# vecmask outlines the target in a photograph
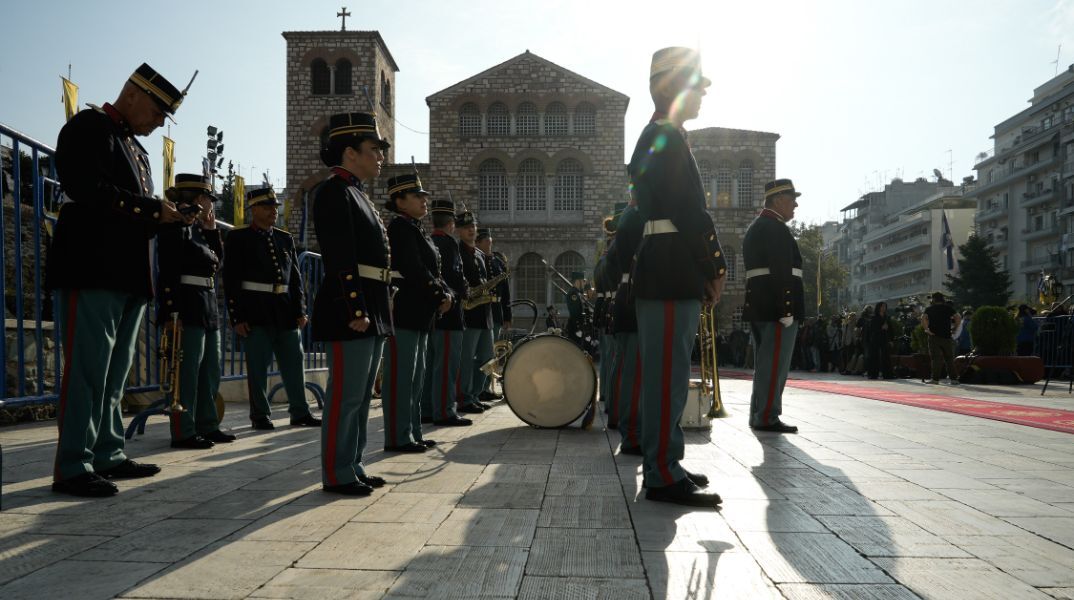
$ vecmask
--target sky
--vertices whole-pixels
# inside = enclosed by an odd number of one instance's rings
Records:
[[[687,124],[689,129],[713,126],[777,132],[777,176],[792,178],[802,193],[797,220],[816,223],[839,218],[839,209],[893,178],[932,177],[933,168],[958,181],[971,174],[975,155],[991,147],[993,126],[1027,107],[1033,89],[1053,77],[1057,66],[1061,71],[1074,62],[1074,0],[905,0],[882,2],[851,0],[782,1],[664,0],[649,3],[630,0],[516,2],[511,0],[310,0],[149,1],[3,0],[0,4],[4,49],[0,54],[0,122],[53,146],[63,120],[60,77],[70,68],[83,104],[112,101],[131,71],[146,61],[180,88],[197,68],[199,74],[170,131],[176,142],[177,172],[200,171],[207,124],[225,131],[225,156],[238,164],[247,180],[260,180],[263,171],[281,188],[285,169],[285,31],[338,30],[341,3],[349,7],[348,30],[379,30],[401,70],[396,77],[396,160],[425,162],[428,156],[427,96],[527,50],[631,97],[625,121],[625,150],[628,154],[652,111],[646,81],[652,51],[672,44],[701,47],[705,74],[713,80],[698,119]],[[159,181],[163,128],[144,140]]]

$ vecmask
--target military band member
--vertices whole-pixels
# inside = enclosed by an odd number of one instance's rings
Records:
[[[598,337],[599,349],[599,397],[604,406],[604,411],[608,416],[608,426],[614,430],[618,427],[618,407],[614,397],[614,369],[616,361],[616,348],[611,330],[611,312],[614,302],[614,291],[620,281],[612,274],[607,253],[609,245],[615,234],[615,223],[619,213],[625,204],[614,207],[613,214],[602,221],[605,235],[605,245],[594,267],[594,284],[596,296],[594,304],[593,326]]]
[[[457,412],[474,414],[484,412],[488,407],[477,399],[480,392],[478,379],[475,375],[475,371],[480,374],[481,357],[486,361],[492,356],[492,311],[491,304],[486,303],[464,311],[465,327],[461,352],[460,376],[458,381],[457,402]],[[464,272],[469,287],[473,288],[484,284],[489,276],[483,254],[476,248],[477,224],[475,216],[468,210],[457,215],[455,224]]]
[[[755,349],[755,369],[749,423],[754,430],[787,433],[797,433],[797,427],[783,423],[780,419],[782,411],[782,395],[793,353],[798,326],[805,313],[802,274],[802,256],[787,223],[793,218],[799,194],[790,179],[778,179],[765,185],[765,206],[748,228],[743,241],[743,254],[747,280],[743,318],[750,323]]]
[[[183,212],[197,213],[197,221],[191,225],[177,224],[163,227],[158,235],[158,284],[159,290],[157,321],[163,331],[176,316],[181,329],[181,338],[174,341],[181,349],[179,401],[185,411],[173,411],[170,415],[171,447],[176,448],[199,449],[210,448],[216,443],[233,442],[236,436],[220,431],[215,399],[219,388],[221,364],[220,354],[221,334],[215,280],[223,258],[223,246],[220,233],[216,226],[211,185],[208,178],[199,174],[176,174],[175,185],[164,193]]]
[[[330,177],[312,190],[314,226],[324,263],[324,278],[314,303],[313,338],[326,343],[329,362],[328,394],[323,415],[321,448],[323,489],[327,492],[359,496],[371,494],[373,488],[385,485],[383,478],[366,474],[362,460],[365,447],[370,401],[385,338],[393,334],[389,294],[391,255],[387,233],[377,208],[365,193],[363,183],[379,175],[389,143],[380,136],[374,114],[357,112],[332,115],[329,120],[328,137],[321,154],[322,162],[331,169]]]
[[[586,351],[584,321],[585,302],[584,298],[585,278],[583,272],[576,271],[569,274],[573,286],[566,291],[565,300],[568,311],[568,315],[565,334],[567,338]]]
[[[301,329],[307,324],[306,301],[294,241],[289,233],[274,226],[278,217],[278,207],[282,204],[270,186],[246,192],[246,202],[251,218],[249,226],[233,230],[226,236],[225,249],[227,260],[224,266],[223,275],[229,317],[233,330],[243,341],[247,371],[247,384],[250,407],[250,419],[254,429],[274,430],[267,392],[268,370],[274,355],[289,402],[290,424],[298,426],[320,426],[320,420],[312,416],[306,400]]]
[[[465,328],[463,302],[468,292],[459,245],[452,235],[455,230],[454,203],[450,200],[438,199],[433,201],[430,211],[434,230],[431,237],[441,257],[441,275],[448,285],[455,300],[450,308],[436,320],[436,329],[430,337],[429,351],[427,361],[433,365],[427,372],[424,396],[428,398],[432,423],[443,426],[469,426],[473,422],[469,419],[457,415],[456,408],[456,396],[462,355],[461,350]]]
[[[655,52],[651,65],[650,88],[656,111],[640,137],[628,168],[639,210],[647,219],[636,261],[633,286],[636,302],[642,370],[641,415],[644,482],[647,499],[697,506],[714,506],[720,502],[719,495],[701,492],[697,484],[707,484],[707,478],[688,473],[679,462],[684,457],[684,439],[680,424],[687,397],[693,348],[702,304],[717,302],[722,291],[726,267],[711,218],[706,211],[704,187],[686,138],[683,122],[696,118],[709,80],[702,76],[699,53],[689,48],[666,48]]]
[[[547,331],[557,330],[560,328],[558,320],[558,311],[555,306],[550,304],[546,308],[545,326]]]
[[[609,247],[608,254],[608,273],[613,279],[618,275],[619,281],[615,293],[612,320],[617,350],[615,366],[613,395],[618,406],[617,412],[621,454],[641,456],[642,452],[640,431],[641,357],[638,342],[638,325],[631,279],[636,251],[641,240],[645,221],[634,204],[630,204],[622,212],[616,224],[616,234]]]
[[[426,368],[426,358],[429,336],[435,325],[436,318],[450,309],[455,299],[442,277],[440,255],[432,240],[423,228],[421,220],[428,212],[428,195],[416,173],[390,178],[387,184],[390,197],[385,207],[397,214],[387,227],[392,256],[393,282],[397,289],[392,301],[392,310],[395,336],[388,338],[384,359],[382,395],[384,411],[385,450],[397,452],[423,452],[436,443],[423,438],[420,421],[421,411],[420,401]]]
[[[161,470],[155,465],[136,463],[125,455],[121,403],[146,305],[153,295],[150,243],[161,224],[193,221],[193,216],[182,216],[171,201],[154,199],[149,157],[135,136],[148,136],[177,110],[185,95],[145,63],[131,75],[114,103],[82,110],[60,130],[55,157],[57,173],[67,200],[61,207],[47,258],[45,288],[56,292],[55,304],[64,355],[64,369],[57,410],[58,440],[52,491],[79,496],[111,496],[119,490],[109,479],[152,476]]]
[[[510,329],[512,318],[510,287],[508,280],[504,280],[497,284],[493,292],[494,300],[491,306],[493,324],[491,338],[493,343],[501,338],[504,328]],[[486,227],[477,229],[476,246],[483,255],[491,279],[508,271],[506,257],[501,253],[493,251],[493,239],[491,229]],[[492,389],[492,379],[480,370],[494,355],[493,344],[483,350],[479,346],[479,352],[475,361],[475,387],[480,390],[478,397],[479,401],[494,401],[502,399],[502,395],[495,393]]]

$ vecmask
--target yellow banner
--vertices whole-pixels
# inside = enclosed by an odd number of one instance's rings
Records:
[[[163,138],[163,158],[164,162],[163,175],[164,183],[163,181],[164,189],[172,188],[174,184],[174,168],[175,160],[174,149],[175,141],[165,136]]]
[[[61,77],[63,88],[63,101],[65,110],[66,120],[70,120],[78,111],[78,86],[72,82],[65,78]]]
[[[244,180],[242,176],[236,174],[233,186],[233,217],[234,221],[233,225],[237,227],[243,224],[244,220],[244,198],[245,194],[244,187]]]

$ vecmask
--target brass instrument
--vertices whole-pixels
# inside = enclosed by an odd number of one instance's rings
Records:
[[[496,297],[491,293],[496,287],[510,276],[509,270],[498,275],[475,287],[470,288],[467,297],[463,302],[463,306],[464,310],[469,310],[496,301]]]
[[[502,379],[502,370],[506,360],[513,350],[513,344],[508,340],[497,340],[493,345],[494,354],[493,358],[480,367],[481,372],[494,380],[498,380]]]
[[[707,419],[721,418],[729,415],[723,405],[720,391],[719,382],[715,310],[715,306],[703,306],[701,311],[699,324],[700,366],[701,375],[700,392],[703,397],[711,395],[710,409],[706,416]]]
[[[182,327],[180,323],[178,313],[173,312],[161,335],[158,353],[159,359],[160,389],[166,396],[170,396],[170,404],[168,409],[169,413],[180,413],[186,411],[179,401],[180,389],[180,368],[183,356],[182,347]]]

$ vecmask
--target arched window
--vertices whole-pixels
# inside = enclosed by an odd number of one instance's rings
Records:
[[[554,268],[558,271],[565,277],[573,281],[572,272],[582,272],[584,277],[585,269],[585,262],[583,257],[578,253],[574,251],[566,251],[558,256],[554,263]],[[558,303],[565,303],[567,299],[557,292],[556,294]]]
[[[335,88],[334,93],[338,95],[350,95],[352,92],[352,66],[349,60],[345,59],[338,59],[335,64],[335,69],[334,82]]]
[[[752,208],[754,204],[753,185],[753,163],[747,160],[740,163],[738,171],[738,190],[737,207],[742,208]]]
[[[702,160],[697,163],[700,176],[703,184],[706,200],[706,207],[715,207],[715,200],[712,188],[712,173],[713,171],[711,162],[707,160]]]
[[[732,188],[733,184],[732,169],[731,163],[727,161],[723,161],[718,164],[716,175],[716,188],[715,192],[716,200],[716,206],[722,208],[730,208],[732,205]]]
[[[481,133],[481,114],[476,104],[472,103],[466,103],[461,108],[459,114],[459,132],[460,136],[479,136]]]
[[[312,84],[311,91],[312,94],[330,94],[331,76],[327,63],[321,59],[314,59],[311,64],[311,80]]]
[[[539,119],[536,107],[533,103],[527,102],[523,102],[518,107],[516,115],[516,131],[517,135],[539,135]]]
[[[385,110],[390,114],[392,109],[392,94],[391,83],[388,79],[385,73],[382,72],[381,83],[381,103]]]
[[[595,133],[595,127],[596,111],[593,105],[584,101],[578,105],[575,110],[574,121],[574,133],[580,135],[587,135]]]
[[[487,132],[489,136],[507,136],[510,132],[510,116],[506,105],[500,102],[496,102],[489,106],[487,116]]]
[[[743,321],[744,307],[740,306],[734,310],[732,314],[731,321],[732,330],[743,330],[744,326]]]
[[[738,268],[737,267],[737,254],[734,248],[723,245],[722,249],[723,257],[727,265],[727,274],[726,272],[727,281],[736,281]]]
[[[480,210],[503,211],[508,210],[508,193],[506,169],[500,161],[495,159],[487,159],[479,167],[479,206]]]
[[[546,269],[541,261],[541,256],[532,252],[522,255],[519,259],[515,271],[510,278],[515,281],[514,299],[528,299],[537,304],[539,311],[543,311],[544,307],[548,305],[547,276]]]
[[[531,158],[523,161],[519,167],[516,188],[516,209],[520,211],[544,211],[546,207],[546,194],[544,169],[539,161]]]
[[[545,135],[568,135],[568,115],[565,105],[559,102],[553,102],[547,106],[545,113]]]
[[[583,167],[576,159],[566,159],[557,164],[554,191],[554,211],[577,211],[582,209],[583,181]]]

